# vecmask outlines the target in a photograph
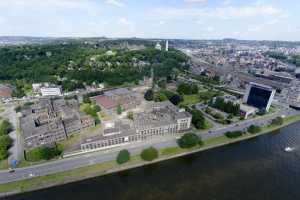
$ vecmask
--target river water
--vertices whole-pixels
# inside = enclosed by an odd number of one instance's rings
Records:
[[[66,185],[23,194],[7,198],[9,200],[123,200],[219,200],[300,200],[300,123],[296,123],[278,131],[249,140],[180,158],[145,167],[135,169],[124,172],[91,179]],[[285,152],[284,149],[288,146],[295,148],[293,152]]]

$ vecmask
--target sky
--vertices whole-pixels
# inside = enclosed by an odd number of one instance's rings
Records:
[[[0,36],[16,36],[71,37],[130,37],[153,38],[201,39],[216,39],[229,38],[255,40],[277,40],[300,41],[300,0],[294,0],[184,0],[0,0]]]

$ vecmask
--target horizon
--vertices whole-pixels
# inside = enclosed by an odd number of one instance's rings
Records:
[[[135,0],[47,0],[42,2],[38,0],[11,0],[8,2],[0,2],[0,27],[1,25],[0,35],[16,37],[62,37],[85,38],[98,37],[121,38],[153,38],[169,39],[171,38],[191,40],[220,40],[224,38],[233,38],[238,40],[275,41],[300,41],[300,27],[298,23],[300,16],[297,10],[300,6],[300,2],[275,0],[257,0],[253,1],[231,0],[167,0],[163,2],[159,0],[153,0],[145,2],[137,2]]]
[[[118,37],[98,36],[36,36],[16,35],[0,35],[0,39],[5,37],[10,38],[30,38],[49,39],[93,39],[104,38],[109,40],[110,39],[122,40],[123,39],[127,40],[131,39],[150,40],[174,40],[201,41],[213,41],[230,40],[243,41],[256,42],[254,41],[263,42],[289,42],[296,43],[300,42],[300,40],[273,40],[263,39],[259,40],[253,39],[247,39],[227,38],[217,38],[213,39],[205,38],[154,38],[148,37],[150,38],[136,37],[135,36],[129,37]]]

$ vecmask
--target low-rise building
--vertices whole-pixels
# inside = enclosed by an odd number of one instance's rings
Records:
[[[170,102],[166,100],[165,102],[155,103],[147,110],[145,112],[134,115],[133,124],[125,124],[119,121],[115,122],[104,130],[103,134],[96,136],[92,138],[88,138],[83,141],[81,145],[81,149],[83,152],[94,151],[102,149],[109,148],[126,144],[150,139],[154,137],[176,136],[190,130],[192,117],[191,114],[182,109],[179,109]]]
[[[244,105],[246,104],[241,104],[240,107],[240,115],[246,119],[250,116],[253,115],[255,115],[256,111],[257,113],[257,108],[255,108],[250,106]]]
[[[13,97],[12,96],[13,91],[12,88],[6,85],[0,85],[0,100],[1,98],[5,99]]]
[[[40,88],[40,89],[42,96],[62,96],[62,87],[60,86],[51,86],[47,87],[44,87]]]
[[[69,104],[63,99],[41,99],[39,102],[23,110],[22,111],[22,116],[20,119],[20,125],[22,134],[24,138],[25,146],[28,149],[44,145],[50,145],[55,142],[67,139],[70,136],[81,131],[81,130],[86,128],[95,126],[95,122],[93,118],[87,115],[85,115],[79,112],[79,106],[77,109],[68,105],[75,105],[73,104]]]

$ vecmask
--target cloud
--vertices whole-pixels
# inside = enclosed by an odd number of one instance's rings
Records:
[[[123,7],[124,5],[125,4],[118,0],[106,0],[105,3],[108,4],[118,7]]]
[[[123,25],[132,25],[133,23],[126,18],[124,17],[123,17],[119,19],[119,23]]]
[[[185,3],[205,3],[208,1],[206,0],[184,0]]]
[[[283,12],[282,10],[271,5],[252,5],[248,6],[224,6],[213,8],[157,8],[151,12],[152,17],[159,17],[164,19],[172,19],[177,20],[185,18],[195,18],[228,19],[236,19],[255,18],[266,16],[280,16]]]
[[[63,7],[72,8],[84,5],[84,4],[92,2],[89,0],[48,0],[42,0],[44,1],[38,0],[10,0],[8,1],[0,1],[0,7],[11,7],[15,6],[30,7],[34,6],[43,7],[49,7],[47,6],[56,7]]]
[[[273,25],[279,23],[281,21],[278,19],[274,19],[270,21],[266,24],[270,25]]]
[[[162,20],[160,22],[159,20],[159,25],[163,25],[167,23],[166,22]]]
[[[222,4],[227,6],[231,4],[233,2],[230,0],[225,0],[222,2],[224,3]]]

